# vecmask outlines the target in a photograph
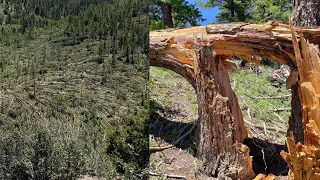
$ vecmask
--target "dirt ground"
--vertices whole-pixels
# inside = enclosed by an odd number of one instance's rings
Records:
[[[152,153],[150,157],[151,160],[152,158],[151,165],[155,167],[154,168],[153,172],[160,174],[167,175],[174,175],[183,176],[187,179],[208,179],[209,177],[205,175],[200,173],[200,169],[202,165],[200,161],[192,155],[185,151],[176,147],[173,148],[168,149],[158,152]],[[151,176],[150,179],[151,180],[159,179],[159,177]],[[167,178],[170,179],[181,179],[179,178]]]

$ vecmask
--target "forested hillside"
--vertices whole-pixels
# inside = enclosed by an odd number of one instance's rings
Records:
[[[2,0],[0,6],[0,19],[1,23],[0,40],[0,76],[1,80],[0,93],[0,179],[76,179],[84,175],[95,176],[102,179],[113,179],[120,178],[145,179],[143,171],[148,161],[148,141],[147,137],[148,125],[148,95],[147,91],[148,73],[148,21],[146,0],[120,0],[116,1],[104,0]]]

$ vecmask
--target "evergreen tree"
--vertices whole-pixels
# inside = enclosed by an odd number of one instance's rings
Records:
[[[249,22],[260,23],[275,20],[281,21],[285,23],[289,23],[289,19],[291,15],[293,9],[292,2],[291,0],[271,0],[267,1],[261,0],[255,0],[252,9],[250,13],[252,18]]]
[[[149,7],[149,15],[151,20],[150,24],[150,28],[151,30],[164,28],[167,27],[177,27],[184,26],[189,23],[190,25],[194,26],[198,25],[199,22],[204,21],[204,20],[200,11],[192,4],[190,4],[184,0],[153,0]]]
[[[269,1],[261,0],[211,0],[204,2],[200,0],[196,3],[205,8],[214,7],[218,6],[220,11],[216,19],[216,23],[239,22],[243,22],[260,23],[272,20],[278,20],[283,22],[288,23],[290,15],[292,11],[292,5],[291,0],[267,0]]]

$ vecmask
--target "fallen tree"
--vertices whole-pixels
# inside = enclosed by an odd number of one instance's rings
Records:
[[[185,28],[156,31],[150,33],[150,65],[163,67],[174,71],[186,78],[196,90],[199,104],[199,116],[200,120],[197,127],[197,156],[203,160],[206,167],[205,171],[212,176],[220,178],[245,178],[253,177],[251,158],[249,154],[249,148],[242,144],[243,140],[249,136],[242,115],[237,99],[231,88],[228,73],[235,68],[235,64],[226,60],[235,56],[243,58],[255,63],[259,64],[257,56],[274,60],[291,67],[291,72],[286,81],[286,86],[291,87],[298,82],[301,102],[305,135],[305,145],[300,144],[296,147],[292,139],[288,138],[289,153],[282,153],[291,170],[291,177],[299,177],[299,170],[301,164],[301,153],[310,154],[311,158],[303,171],[308,172],[308,177],[317,177],[319,167],[317,151],[313,151],[320,143],[317,136],[320,126],[320,84],[319,65],[319,50],[317,45],[320,41],[320,29],[312,29],[293,27],[273,21],[265,24],[258,24],[236,23]],[[299,107],[293,106],[292,112]],[[298,162],[294,157],[300,158]],[[304,176],[307,173],[300,173]],[[294,147],[299,149],[294,151]]]

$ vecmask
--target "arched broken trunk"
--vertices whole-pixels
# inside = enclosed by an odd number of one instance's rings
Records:
[[[220,25],[211,25],[207,27],[195,27],[180,29],[174,29],[150,32],[150,65],[168,68],[182,75],[195,87],[198,96],[200,122],[198,126],[197,143],[198,157],[204,160],[207,173],[220,178],[249,179],[253,176],[251,161],[248,147],[241,144],[247,135],[240,108],[236,97],[231,89],[227,71],[232,69],[235,65],[225,60],[233,56],[241,57],[257,63],[255,56],[271,59],[289,65],[293,70],[286,83],[289,88],[298,81],[298,71],[301,77],[299,81],[299,92],[303,110],[303,120],[306,143],[304,147],[293,152],[294,143],[288,139],[289,147],[289,154],[282,153],[292,171],[291,177],[295,176],[297,169],[302,167],[300,162],[293,158],[301,155],[297,151],[308,153],[315,146],[319,146],[320,142],[315,136],[319,132],[320,124],[320,106],[320,97],[318,92],[320,75],[313,68],[319,68],[320,60],[309,60],[316,57],[307,52],[314,51],[319,57],[319,51],[317,47],[313,47],[302,44],[302,51],[295,41],[296,35],[298,40],[307,39],[307,44],[320,44],[320,29],[306,29],[296,28],[292,31],[289,26],[275,22],[264,24],[256,24],[236,23]],[[310,158],[304,170],[316,175],[316,166],[320,167],[317,156],[308,157]],[[311,76],[301,76],[304,72],[313,72]],[[303,54],[303,58],[298,59],[297,53]],[[313,105],[307,105],[312,100]],[[306,63],[302,59],[311,63]],[[314,161],[314,165],[309,164]]]

